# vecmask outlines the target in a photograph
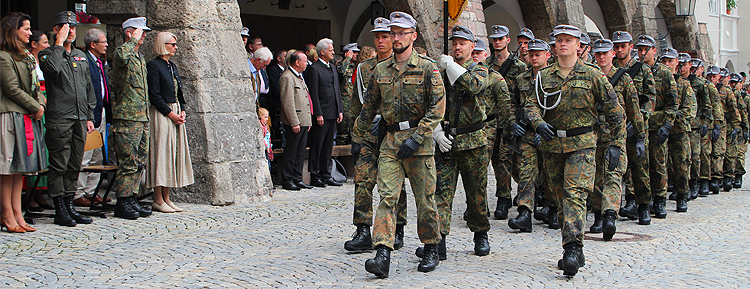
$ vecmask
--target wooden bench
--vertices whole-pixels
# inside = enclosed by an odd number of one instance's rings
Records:
[[[351,145],[335,145],[332,149],[331,157],[351,157]],[[308,166],[309,152],[310,148],[306,147],[305,159],[303,167],[303,182],[309,184],[310,180],[310,175],[308,170]],[[284,149],[273,149],[274,156],[274,160],[276,160],[278,165],[277,174],[279,180],[282,178],[280,160],[284,159],[283,158]],[[353,166],[348,166],[345,164],[346,169],[348,173],[353,172]]]

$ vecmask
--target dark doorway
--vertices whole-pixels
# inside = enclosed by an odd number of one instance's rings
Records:
[[[261,37],[263,44],[273,51],[280,49],[303,49],[305,45],[309,43],[314,45],[322,38],[331,38],[331,22],[328,20],[320,20],[260,15],[246,14],[241,14],[241,19],[244,26],[249,28],[251,35],[256,35]]]

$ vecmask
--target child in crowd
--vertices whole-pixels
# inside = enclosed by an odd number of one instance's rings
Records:
[[[261,128],[264,136],[264,141],[266,148],[266,156],[268,161],[269,167],[269,171],[271,167],[271,160],[273,160],[273,151],[272,147],[270,129],[270,124],[269,126],[270,120],[269,113],[267,109],[261,107],[258,111],[259,119],[261,124]]]

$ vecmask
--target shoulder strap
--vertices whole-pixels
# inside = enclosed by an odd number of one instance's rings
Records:
[[[503,77],[506,77],[506,75],[509,69],[513,59],[512,56],[509,56],[500,67],[498,72],[500,72]]]
[[[639,61],[636,61],[636,62],[627,72],[631,78],[635,78],[635,77],[641,69],[643,63]]]
[[[458,127],[459,120],[461,108],[462,108],[464,94],[463,92],[458,94],[460,95],[454,105],[454,118],[451,120],[455,123],[449,123],[449,127],[453,127],[454,128]],[[468,68],[467,70],[470,71],[478,64],[476,62],[472,62],[472,63]]]
[[[614,76],[609,80],[611,85],[614,87],[615,86],[626,71],[624,69],[620,68],[618,68],[618,69]]]

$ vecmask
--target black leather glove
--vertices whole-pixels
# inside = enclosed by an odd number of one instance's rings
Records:
[[[610,145],[605,155],[605,159],[609,160],[608,171],[613,171],[619,166],[620,162],[621,149],[618,146]]]
[[[516,122],[515,122],[511,124],[511,130],[513,134],[517,137],[519,137],[525,134],[526,132],[526,131],[521,125]]]
[[[635,151],[637,156],[639,160],[643,158],[645,155],[645,149],[646,151],[645,142],[645,138],[641,138],[636,141],[635,147]]]
[[[743,134],[743,143],[745,143],[749,140],[750,136],[748,131],[744,131]]]
[[[361,150],[361,145],[358,143],[352,142],[351,147],[351,154],[353,159],[353,163],[356,164],[358,159],[359,159]]]
[[[738,128],[734,128],[731,133],[729,137],[729,142],[732,143],[734,142],[737,136],[738,130]]]
[[[720,136],[721,130],[719,125],[714,125],[714,127],[712,133],[712,141],[714,142],[718,141],[718,140]]]
[[[632,122],[628,122],[626,127],[627,137],[628,138],[632,137],[635,132],[634,130],[634,126],[633,126]]]
[[[404,141],[404,142],[400,147],[399,152],[398,150],[397,157],[400,159],[405,159],[411,157],[420,145],[417,141],[411,137]]]
[[[701,138],[706,136],[705,135],[708,133],[708,126],[706,125],[702,125],[701,127],[700,134]]]
[[[376,115],[373,121],[370,129],[370,133],[375,136],[378,135],[379,135],[380,122],[382,117],[380,116],[382,115]]]
[[[539,135],[546,141],[550,141],[554,138],[555,134],[554,135],[553,129],[554,129],[552,125],[547,123],[543,123],[538,126],[536,130]]]
[[[670,131],[671,131],[672,127],[672,125],[668,123],[664,123],[662,127],[659,128],[657,132],[657,136],[656,145],[660,145],[664,143],[668,139]]]
[[[536,147],[540,146],[541,142],[541,136],[539,134],[535,134],[535,135],[532,141],[532,145],[535,147]]]

